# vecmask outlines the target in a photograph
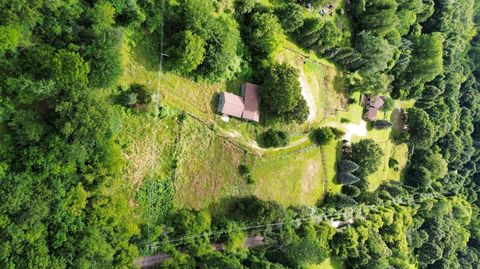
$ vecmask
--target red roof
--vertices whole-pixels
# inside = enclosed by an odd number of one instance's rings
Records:
[[[259,120],[259,103],[258,86],[254,84],[250,83],[245,83],[243,87],[244,103],[244,109],[243,113],[242,118],[253,121],[258,122]]]
[[[242,98],[242,97],[226,92],[223,93],[223,98],[224,102],[223,107],[221,107],[220,113],[240,118],[241,117],[244,110],[244,104]]]

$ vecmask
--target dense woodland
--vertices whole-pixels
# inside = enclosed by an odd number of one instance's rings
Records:
[[[335,24],[318,17],[306,17],[304,11],[311,2],[315,8],[334,1],[293,1],[273,7],[260,4],[253,0],[223,1],[219,0],[137,1],[111,0],[33,1],[0,1],[0,268],[90,268],[133,267],[133,258],[165,251],[173,256],[161,265],[166,268],[301,268],[307,264],[320,263],[329,257],[338,257],[347,268],[427,268],[480,268],[480,203],[477,198],[480,187],[480,35],[480,4],[473,0],[442,1],[404,0],[353,0],[341,11],[349,15],[354,30],[348,39]],[[145,32],[156,38],[159,54],[162,46],[167,55],[165,69],[194,80],[211,82],[231,80],[243,74],[263,85],[262,106],[270,122],[302,123],[307,119],[308,108],[300,93],[297,69],[274,60],[286,37],[334,63],[347,74],[348,92],[383,93],[397,99],[416,99],[415,106],[404,112],[404,129],[397,139],[408,144],[410,157],[403,182],[390,182],[369,193],[366,177],[377,169],[382,150],[371,139],[352,144],[352,154],[338,167],[343,194],[329,195],[315,207],[283,207],[277,203],[252,197],[235,198],[222,214],[186,209],[173,211],[145,227],[137,223],[135,209],[129,205],[129,188],[117,180],[124,163],[116,138],[117,132],[110,103],[98,97],[116,86],[122,71],[120,45],[131,31]],[[317,222],[315,216],[356,209],[354,224],[335,230],[326,222]],[[139,84],[128,89],[119,102],[130,106],[151,101]],[[241,244],[253,233],[262,233],[267,243],[259,248],[245,249]],[[266,136],[271,146],[284,145],[288,137],[273,128]],[[334,130],[317,131],[317,143],[334,138]],[[282,226],[267,226],[261,231],[246,232],[243,227],[279,222]],[[163,243],[153,248],[146,244],[146,228],[150,236]],[[210,242],[225,242],[225,251],[217,252],[211,248]]]

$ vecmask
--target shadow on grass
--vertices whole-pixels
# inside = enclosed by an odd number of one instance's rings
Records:
[[[393,125],[391,129],[390,135],[389,138],[395,145],[401,144],[401,137],[403,124],[403,120],[404,114],[403,110],[399,108],[395,108],[392,112],[390,117],[390,121]]]
[[[220,96],[220,93],[216,92],[212,95],[212,97],[210,103],[210,108],[212,113],[217,114],[218,114],[217,109]]]

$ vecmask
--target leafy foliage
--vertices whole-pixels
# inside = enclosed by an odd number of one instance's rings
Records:
[[[287,133],[283,131],[274,129],[268,129],[268,130],[264,132],[261,136],[262,145],[268,148],[271,147],[283,147],[287,145],[289,141],[289,137]]]
[[[424,110],[417,108],[411,108],[407,110],[406,123],[407,130],[405,133],[405,137],[408,142],[413,145],[422,148],[427,148],[432,145],[435,131],[434,126],[430,120],[429,116]]]
[[[319,145],[325,145],[330,143],[335,137],[335,135],[330,127],[322,127],[318,129],[316,129],[313,133],[313,141]]]
[[[376,171],[379,167],[381,158],[384,154],[382,149],[371,139],[363,139],[358,142],[352,144],[352,155],[351,160],[359,166],[359,169],[354,173],[362,177],[368,176]]]
[[[289,121],[303,122],[307,119],[308,113],[308,108],[301,94],[301,90],[300,83],[298,79],[298,71],[294,68],[286,64],[274,64],[267,69],[265,73],[264,81],[268,81],[268,83],[263,84],[260,92],[262,105],[263,109],[267,111],[270,115],[288,120]]]

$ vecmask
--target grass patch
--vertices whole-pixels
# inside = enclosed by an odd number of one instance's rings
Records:
[[[174,201],[174,206],[178,208],[186,207],[201,208],[205,208],[222,199],[232,196],[239,196],[249,194],[252,188],[238,172],[239,165],[243,163],[248,163],[248,156],[244,151],[217,135],[205,125],[194,119],[188,116],[184,123],[181,140],[179,147],[179,155],[177,166],[175,181],[175,187],[176,191]]]
[[[319,149],[314,147],[306,151],[281,156],[258,158],[253,169],[252,174],[257,183],[255,194],[259,197],[266,200],[274,200],[286,206],[291,205],[314,205],[322,196],[324,192],[323,179],[324,179],[321,161],[321,153]]]
[[[175,142],[179,129],[179,125],[176,117],[171,117],[162,119],[156,118],[146,113],[142,113],[131,110],[127,110],[122,107],[114,105],[114,113],[119,130],[115,139],[121,147],[123,156],[126,161],[123,171],[123,177],[131,182],[134,187],[138,186],[145,177],[170,178],[173,172],[172,167],[173,156],[175,149]]]
[[[143,219],[147,220],[149,224],[155,224],[163,222],[172,208],[172,203],[174,191],[173,182],[169,179],[153,178],[149,178],[143,181],[136,194],[136,200],[139,210],[142,214]]]

